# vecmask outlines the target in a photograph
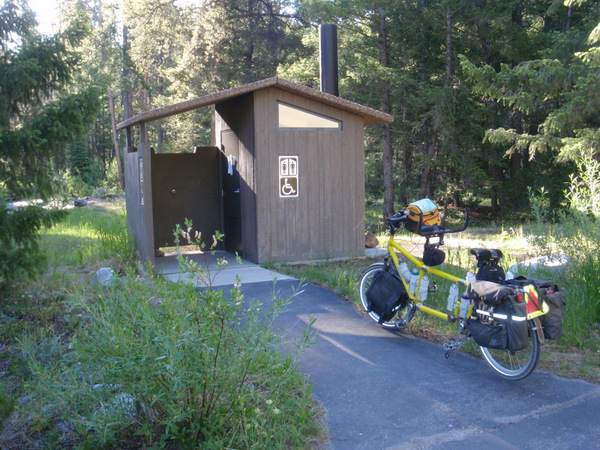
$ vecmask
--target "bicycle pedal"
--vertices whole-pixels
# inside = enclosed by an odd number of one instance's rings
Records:
[[[428,292],[436,292],[438,288],[437,287],[437,283],[433,280],[431,280],[428,288]]]
[[[443,344],[443,348],[448,352],[455,350],[456,350],[457,346],[457,344],[455,340],[453,338],[452,340],[446,341]]]

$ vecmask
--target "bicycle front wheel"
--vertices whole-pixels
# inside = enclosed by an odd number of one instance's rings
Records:
[[[367,314],[375,321],[379,323],[380,316],[376,313],[368,310],[368,303],[366,293],[377,273],[384,271],[384,263],[375,263],[368,267],[359,279],[359,294],[362,307]],[[393,320],[382,322],[381,325],[388,328],[396,328],[396,320],[402,317],[398,316],[409,309],[408,308],[404,308],[399,311]],[[396,274],[396,270],[393,266],[388,269]]]
[[[520,380],[525,378],[533,372],[538,362],[540,350],[540,344],[537,332],[533,326],[532,321],[528,321],[528,327],[529,337],[527,346],[523,349],[516,352],[511,352],[507,350],[492,349],[484,347],[479,347],[487,363],[497,372],[506,379],[515,380]]]

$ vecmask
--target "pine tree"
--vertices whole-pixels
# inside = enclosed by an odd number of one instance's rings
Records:
[[[49,211],[36,206],[13,210],[7,208],[6,200],[39,198],[45,200],[51,197],[55,190],[54,167],[65,158],[64,147],[77,136],[85,133],[98,108],[99,89],[93,86],[78,93],[67,92],[68,83],[75,77],[78,59],[72,48],[86,33],[85,21],[74,21],[71,27],[54,36],[46,37],[40,36],[35,29],[36,22],[33,13],[22,0],[7,0],[0,10],[0,119],[0,290],[4,290],[18,277],[35,273],[42,260],[38,248],[38,232],[40,227],[49,225],[65,215],[61,212]]]

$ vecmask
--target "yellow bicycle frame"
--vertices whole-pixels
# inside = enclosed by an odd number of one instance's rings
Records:
[[[412,255],[395,241],[393,236],[391,236],[388,243],[387,250],[399,274],[401,274],[399,259],[397,252],[401,253],[404,257],[418,267],[419,271],[419,277],[415,294],[409,293],[409,284],[402,275],[400,277],[411,300],[420,311],[443,320],[454,321],[457,317],[453,314],[449,314],[427,306],[423,304],[419,297],[419,292],[422,279],[427,273],[450,281],[454,283],[461,284],[465,286],[468,284],[465,280],[442,271],[428,266]]]
[[[465,280],[442,271],[428,266],[411,254],[394,240],[392,235],[388,242],[387,250],[405,287],[407,294],[418,310],[440,319],[452,322],[456,319],[457,311],[456,307],[453,315],[424,305],[419,298],[419,292],[422,279],[427,273],[450,281],[466,287],[469,283]],[[409,290],[409,284],[401,274],[399,258],[397,252],[402,254],[408,260],[418,267],[419,271],[419,276],[415,294],[411,294]],[[542,311],[536,311],[527,314],[527,319],[530,320],[534,318],[548,313],[549,307],[545,301],[542,301]],[[467,317],[470,317],[473,308],[470,305]],[[529,301],[527,296],[524,296],[527,303]]]

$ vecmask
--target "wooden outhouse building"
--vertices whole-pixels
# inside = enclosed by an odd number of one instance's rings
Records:
[[[364,164],[364,126],[387,123],[393,120],[390,115],[314,89],[275,77],[143,113],[119,124],[117,128],[126,130],[125,173],[128,226],[142,260],[153,262],[157,248],[173,245],[173,229],[189,217],[206,238],[217,229],[225,234],[224,249],[238,252],[246,259],[256,263],[277,262],[295,262],[365,255],[364,207],[365,187]],[[194,153],[172,154],[157,154],[149,147],[147,126],[149,122],[212,105],[214,113],[211,146],[196,147]]]

